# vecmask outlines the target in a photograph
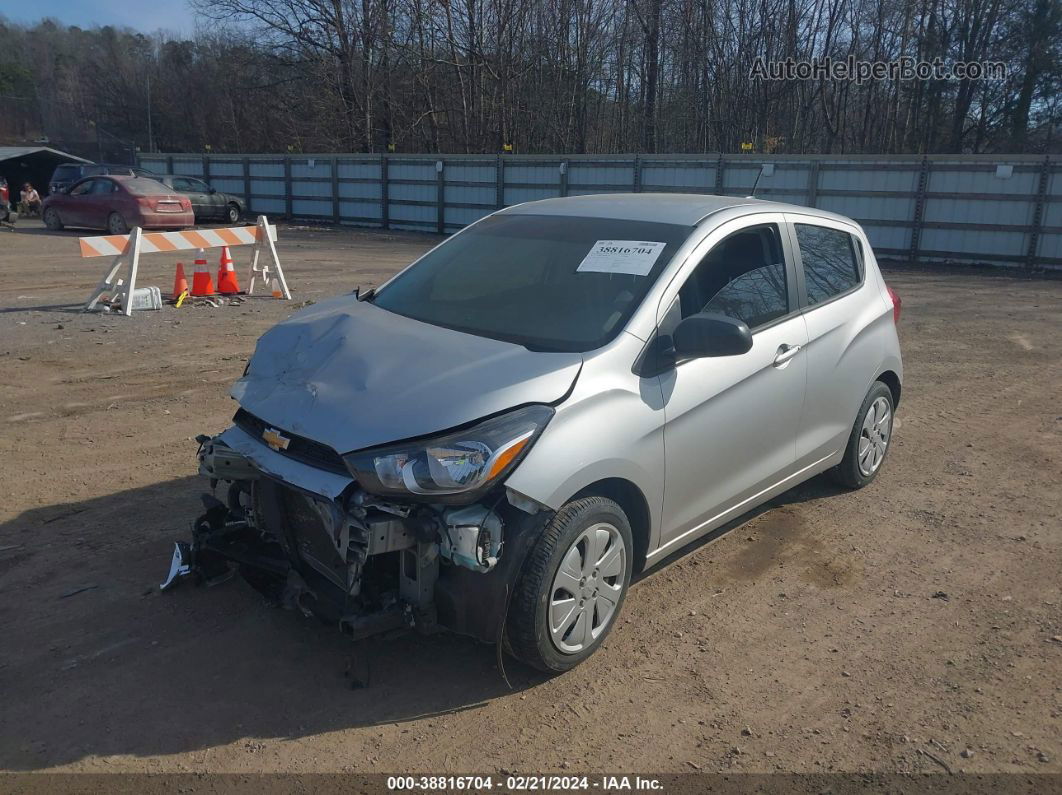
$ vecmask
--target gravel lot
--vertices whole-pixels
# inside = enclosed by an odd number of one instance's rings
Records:
[[[494,649],[459,637],[406,635],[362,643],[373,674],[368,689],[350,690],[343,675],[352,646],[337,633],[292,613],[269,608],[242,582],[157,594],[175,540],[185,537],[205,483],[196,476],[194,435],[224,429],[235,407],[226,395],[261,332],[302,303],[378,282],[439,239],[430,236],[282,226],[279,247],[294,295],[292,303],[257,297],[240,306],[167,308],[126,318],[78,312],[106,263],[78,258],[75,234],[50,234],[30,223],[0,238],[0,419],[0,769],[88,771],[627,772],[758,771],[1062,772],[1062,282],[975,271],[887,270],[886,277],[902,296],[906,379],[893,450],[877,483],[858,493],[841,492],[817,478],[639,580],[604,651],[570,674],[551,679],[510,663],[511,691],[496,670]],[[139,282],[170,289],[176,255],[148,255]],[[247,251],[235,251],[241,280]]]

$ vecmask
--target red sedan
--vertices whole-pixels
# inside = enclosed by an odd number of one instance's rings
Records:
[[[72,185],[68,191],[50,195],[43,201],[43,220],[48,229],[59,230],[66,226],[105,229],[112,234],[126,234],[131,227],[162,229],[190,227],[195,224],[191,203],[187,197],[172,192],[167,187],[151,178],[113,175],[87,177]]]

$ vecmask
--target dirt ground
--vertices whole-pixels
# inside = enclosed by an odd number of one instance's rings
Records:
[[[50,234],[31,223],[0,235],[0,769],[86,771],[628,772],[757,771],[1062,772],[1062,283],[975,271],[888,270],[886,277],[903,298],[902,338],[907,379],[891,455],[875,485],[856,493],[841,492],[817,478],[640,579],[603,651],[571,673],[550,679],[509,661],[510,690],[497,673],[494,649],[456,636],[402,636],[359,644],[371,665],[370,687],[352,691],[343,675],[352,647],[339,633],[292,613],[269,608],[241,581],[158,594],[174,541],[185,537],[206,483],[196,476],[194,435],[226,428],[235,406],[226,394],[261,333],[305,301],[373,285],[437,241],[438,237],[282,226],[279,247],[294,294],[292,303],[257,297],[238,307],[190,307],[118,317],[78,312],[106,262],[79,259],[74,234]],[[176,255],[151,255],[142,264],[140,283],[170,289]]]

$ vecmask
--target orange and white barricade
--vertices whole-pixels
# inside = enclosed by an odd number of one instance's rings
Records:
[[[128,235],[109,235],[79,238],[82,258],[106,256],[114,256],[111,265],[85,305],[85,311],[93,309],[103,295],[109,295],[112,302],[121,304],[123,314],[130,315],[132,310],[132,298],[141,254],[247,245],[253,245],[248,295],[253,292],[256,276],[260,276],[267,290],[273,279],[277,280],[283,298],[290,300],[291,296],[276,250],[277,231],[265,216],[259,216],[255,226],[161,232],[145,232],[137,226]],[[118,276],[124,265],[126,271],[124,279]]]

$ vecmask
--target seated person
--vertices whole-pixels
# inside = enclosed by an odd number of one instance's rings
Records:
[[[25,214],[39,214],[41,206],[41,200],[38,193],[29,182],[24,184],[21,193],[21,212]]]

